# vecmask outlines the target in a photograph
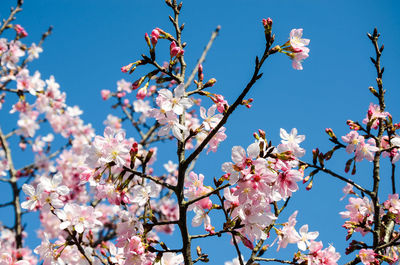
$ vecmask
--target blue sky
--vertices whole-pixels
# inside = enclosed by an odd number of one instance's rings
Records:
[[[261,20],[270,16],[274,20],[273,30],[276,35],[276,44],[282,44],[287,41],[291,28],[304,28],[304,38],[310,38],[310,57],[303,63],[304,71],[293,70],[289,59],[279,53],[268,60],[263,67],[264,77],[258,81],[249,95],[255,100],[251,109],[241,108],[232,116],[227,128],[228,139],[222,144],[218,153],[201,157],[195,171],[210,178],[221,175],[220,164],[230,160],[230,151],[233,145],[247,146],[252,140],[252,133],[260,128],[267,132],[267,137],[277,144],[279,140],[279,128],[289,129],[296,127],[300,134],[306,134],[305,146],[309,158],[312,149],[318,146],[324,151],[331,147],[324,132],[325,127],[331,127],[339,137],[349,131],[345,123],[347,119],[362,121],[370,102],[377,102],[368,91],[368,87],[375,84],[375,71],[368,57],[373,55],[373,48],[365,34],[377,26],[385,46],[382,63],[385,67],[384,86],[387,91],[387,108],[397,123],[400,112],[398,80],[398,72],[400,32],[400,4],[396,1],[325,1],[319,0],[299,1],[295,0],[271,1],[242,0],[200,1],[187,0],[184,4],[180,21],[185,23],[183,38],[188,44],[185,50],[185,58],[191,70],[216,26],[221,24],[221,31],[204,64],[205,79],[216,78],[218,82],[213,89],[225,95],[229,103],[234,100],[251,76],[255,55],[260,55],[263,50],[264,38]],[[59,0],[25,1],[24,11],[18,15],[17,22],[25,27],[29,34],[26,43],[37,42],[50,24],[54,26],[53,33],[44,44],[44,50],[39,60],[33,63],[31,69],[39,69],[44,79],[53,74],[63,90],[67,92],[67,104],[78,105],[84,112],[82,119],[93,124],[98,134],[102,134],[104,120],[108,113],[120,114],[110,108],[110,102],[103,102],[99,94],[102,89],[115,90],[117,80],[124,78],[133,82],[137,77],[120,73],[120,67],[138,59],[147,50],[143,35],[156,27],[172,32],[168,17],[171,13],[162,0],[122,1],[91,0],[83,1]],[[330,242],[343,254],[345,249],[343,221],[337,213],[344,210],[345,202],[340,202],[342,184],[324,175],[318,175],[313,190],[306,192],[303,185],[291,203],[287,215],[298,209],[299,226],[308,222],[311,231],[318,230],[325,246]],[[211,249],[217,245],[209,243],[209,248],[212,264],[219,264],[234,257],[233,249],[226,243],[226,254],[221,255]],[[371,164],[363,161],[364,172],[352,178],[362,183],[369,183]],[[327,165],[343,173],[345,157],[342,151],[339,158]],[[0,6],[0,18],[8,14],[8,9],[15,1],[3,0]],[[160,151],[159,162],[168,161],[169,153]],[[9,115],[4,108],[0,113],[1,122]],[[160,43],[158,47],[164,47],[167,57],[168,45]],[[273,247],[270,254],[276,254]],[[14,127],[10,122],[6,126]]]

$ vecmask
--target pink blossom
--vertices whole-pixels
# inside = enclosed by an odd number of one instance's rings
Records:
[[[309,49],[306,46],[309,44],[310,40],[308,39],[302,39],[302,37],[303,29],[292,29],[290,33],[290,38],[289,42],[291,49],[294,52],[289,54],[292,60],[292,65],[294,69],[298,70],[302,70],[303,68],[301,64],[304,59],[308,58]]]
[[[1,59],[1,64],[4,65],[11,70],[15,70],[16,68],[20,58],[25,55],[25,53],[21,48],[22,43],[19,41],[11,41],[8,45],[8,50],[7,50],[2,54]]]
[[[384,202],[384,206],[387,210],[396,215],[399,215],[400,213],[400,202],[399,195],[397,194],[389,194],[388,200]]]
[[[322,246],[322,242],[318,242],[312,241],[310,246],[309,248],[310,252],[308,256],[308,264],[311,265],[318,265],[322,264],[331,265],[337,265],[337,262],[340,258],[340,254],[336,252],[335,248],[333,246],[329,246],[329,247],[322,250],[323,244]]]
[[[40,184],[38,185],[36,189],[32,186],[28,184],[24,184],[22,187],[22,189],[27,196],[28,196],[27,201],[22,202],[21,206],[23,209],[27,209],[31,211],[35,209],[39,204],[40,197],[44,190],[44,186]]]
[[[342,140],[346,143],[348,143],[347,147],[346,148],[346,152],[350,154],[351,153],[353,153],[356,149],[359,143],[363,142],[364,141],[364,137],[359,135],[357,131],[351,131],[351,132],[344,136],[342,136]]]
[[[277,147],[280,152],[290,151],[294,152],[293,153],[296,157],[300,157],[304,156],[305,152],[305,150],[298,145],[305,140],[305,136],[303,135],[297,135],[297,129],[293,128],[289,135],[285,130],[281,128],[280,131],[280,136],[282,140],[281,143]]]
[[[366,124],[367,124],[370,122],[372,122],[371,128],[376,129],[378,128],[379,122],[379,118],[384,119],[388,116],[391,115],[387,112],[383,112],[380,110],[380,106],[376,104],[370,103],[369,109],[368,110],[367,115],[365,119],[363,119],[363,123]]]
[[[309,45],[310,41],[309,39],[303,39],[302,37],[303,33],[303,29],[301,28],[299,29],[292,29],[290,33],[290,44],[293,48],[297,48],[300,49],[308,45]]]
[[[297,70],[303,70],[302,63],[305,59],[309,57],[309,49],[305,47],[304,46],[301,50],[297,50],[296,52],[292,54],[292,67]]]
[[[33,61],[31,60],[39,58],[39,53],[43,52],[43,50],[40,46],[36,46],[35,42],[34,44],[33,42],[32,44],[28,49],[28,61]]]
[[[174,114],[171,110],[165,113],[162,112],[157,109],[153,109],[150,115],[151,115],[155,116],[158,121],[161,125],[163,125],[158,132],[158,136],[165,136],[169,134],[171,130],[173,134],[178,140],[183,142],[186,137],[188,134],[188,130],[185,126],[180,124],[178,118],[175,113]]]
[[[215,152],[216,152],[219,145],[219,144],[227,138],[227,136],[225,133],[226,129],[225,127],[221,127],[218,131],[210,141],[209,143],[209,147],[207,151],[207,155],[210,151]]]
[[[91,206],[81,206],[74,203],[69,203],[65,205],[64,210],[56,210],[56,215],[63,221],[60,225],[60,229],[73,228],[79,233],[83,233],[87,229],[92,229],[96,227],[101,227],[103,224],[97,219],[102,215],[101,212],[97,211]]]
[[[299,229],[300,239],[301,240],[297,242],[297,245],[300,250],[304,251],[311,245],[310,240],[312,241],[316,239],[318,237],[319,233],[317,232],[308,232],[308,224],[304,225]]]
[[[358,255],[361,260],[361,262],[365,265],[369,265],[380,264],[380,262],[375,258],[377,254],[371,249],[361,249]]]
[[[110,93],[112,93],[108,90],[101,90],[101,95],[103,100],[106,100],[110,97]]]
[[[374,157],[374,153],[378,151],[379,149],[380,148],[376,147],[375,140],[371,138],[370,138],[366,144],[363,139],[357,146],[355,153],[355,161],[359,162],[363,160],[364,158],[368,160],[369,161],[373,161]]]
[[[215,114],[215,111],[217,107],[216,105],[213,105],[208,109],[207,114],[205,108],[201,107],[200,108],[200,115],[204,120],[202,124],[207,131],[213,129],[219,122],[223,117],[223,115],[221,114]]]
[[[279,174],[277,179],[276,184],[279,190],[279,193],[285,198],[289,197],[294,192],[298,190],[298,186],[296,182],[301,181],[303,178],[302,173],[296,170],[288,170]]]
[[[162,109],[167,112],[172,110],[176,115],[182,115],[186,109],[190,108],[193,104],[193,103],[190,99],[185,96],[185,93],[183,84],[177,86],[174,90],[174,96],[171,91],[167,89],[162,89],[158,91],[159,96],[157,98],[157,103],[160,107]]]
[[[211,227],[211,220],[206,211],[205,210],[198,207],[194,207],[195,216],[193,217],[192,222],[192,226],[197,227],[201,225],[204,221],[204,228],[207,229],[210,225]]]
[[[117,130],[121,129],[122,125],[121,123],[121,119],[113,115],[109,114],[108,116],[107,114],[107,120],[104,121],[103,124],[112,128],[115,130]]]
[[[345,187],[342,190],[344,194],[344,196],[339,199],[342,200],[349,194],[354,194],[353,187],[353,185],[349,183],[347,183]]]

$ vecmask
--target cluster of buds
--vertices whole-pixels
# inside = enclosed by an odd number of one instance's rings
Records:
[[[360,126],[358,123],[351,120],[347,120],[347,122],[346,122],[348,126],[349,126],[351,130],[360,130],[361,127]]]
[[[18,37],[23,38],[28,36],[28,33],[26,31],[21,25],[17,24],[14,27],[14,28],[16,32]]]
[[[172,41],[170,45],[170,53],[171,59],[175,57],[177,58],[181,57],[184,53],[184,50],[177,45],[175,41]]]
[[[253,102],[253,98],[248,98],[250,99],[244,100],[243,99],[241,104],[247,107],[247,108],[251,108],[252,105],[250,104]]]

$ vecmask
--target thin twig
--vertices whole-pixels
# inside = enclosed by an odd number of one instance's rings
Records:
[[[150,180],[154,182],[171,190],[175,190],[175,186],[172,185],[165,182],[159,180],[155,178],[150,175],[148,175],[138,171],[130,169],[130,168],[124,166],[124,168],[123,169],[127,171],[143,178],[149,179]]]
[[[368,190],[364,188],[360,185],[351,180],[344,177],[340,175],[329,169],[315,165],[311,164],[301,161],[299,161],[299,162],[308,166],[309,167],[317,169],[330,175],[334,177],[352,185],[359,190],[364,193],[369,195],[373,194]]]
[[[273,262],[277,262],[285,264],[297,264],[296,262],[284,260],[277,259],[273,258],[269,258],[255,257],[254,260],[257,261]]]
[[[15,16],[18,12],[22,11],[21,5],[22,6],[24,1],[22,0],[18,0],[17,5],[16,7],[11,9],[11,12],[8,18],[5,20],[0,28],[0,34],[7,28],[9,23],[14,20],[15,20]]]
[[[188,88],[194,79],[195,76],[198,71],[199,65],[203,63],[209,50],[211,47],[216,37],[217,37],[221,27],[219,26],[217,26],[217,27],[212,34],[210,39],[202,54],[188,79],[185,83],[184,86],[184,92]]]
[[[230,186],[232,186],[228,183],[224,185],[217,188],[212,191],[207,193],[192,200],[188,201],[185,203],[183,204],[187,206],[188,206],[196,202],[208,197],[213,194],[215,194],[221,190]]]

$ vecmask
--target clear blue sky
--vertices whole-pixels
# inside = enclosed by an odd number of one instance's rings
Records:
[[[283,44],[288,38],[291,28],[304,28],[304,38],[310,38],[310,57],[303,63],[304,71],[292,70],[290,60],[283,55],[272,57],[263,68],[264,76],[254,87],[250,94],[255,100],[251,109],[240,108],[233,116],[227,128],[228,139],[222,144],[217,154],[210,154],[200,159],[195,172],[204,174],[210,179],[221,174],[220,165],[226,161],[230,161],[230,151],[233,145],[247,146],[252,140],[252,133],[259,128],[264,129],[275,144],[279,139],[279,128],[291,129],[296,126],[300,134],[306,134],[305,146],[309,158],[312,148],[317,146],[326,151],[330,146],[323,129],[331,126],[339,137],[347,132],[346,119],[363,120],[370,102],[377,102],[368,91],[368,86],[375,85],[375,71],[368,57],[373,55],[373,48],[365,34],[375,27],[381,32],[385,48],[381,63],[385,66],[384,86],[387,91],[387,109],[398,123],[400,112],[399,68],[400,19],[398,12],[400,5],[397,1],[319,1],[315,0],[303,1],[291,0],[273,1],[249,0],[199,1],[187,0],[183,5],[181,21],[186,23],[183,38],[188,44],[184,54],[190,68],[196,62],[215,27],[221,24],[221,31],[204,64],[206,80],[213,77],[219,80],[213,89],[222,93],[232,102],[250,78],[254,63],[254,57],[263,51],[264,39],[261,19],[270,17],[274,20],[273,30],[276,35],[276,44]],[[110,103],[101,101],[100,93],[102,89],[115,90],[118,79],[125,78],[132,81],[138,76],[128,76],[120,72],[121,66],[140,58],[140,54],[147,51],[143,35],[157,26],[172,32],[168,17],[171,13],[162,0],[113,1],[101,0],[74,1],[68,0],[38,0],[26,1],[23,12],[18,15],[18,23],[24,26],[29,34],[27,43],[39,41],[41,34],[51,25],[55,26],[53,33],[44,44],[44,50],[40,59],[32,64],[32,68],[40,71],[44,79],[53,74],[63,90],[67,92],[67,104],[78,105],[84,112],[82,119],[93,124],[98,134],[102,134],[104,120],[109,112],[115,115],[120,113],[110,109]],[[311,231],[318,230],[325,246],[331,243],[344,255],[344,242],[345,230],[340,227],[344,222],[337,213],[344,210],[345,203],[340,201],[342,184],[324,175],[319,175],[312,190],[307,193],[302,185],[288,209],[288,215],[298,208],[298,227],[307,222]],[[227,243],[223,253],[214,251],[216,239],[204,249],[210,251],[211,264],[220,264],[234,257],[233,249]],[[8,14],[8,9],[17,1],[3,0],[0,5],[0,18]],[[364,174],[352,177],[360,182],[368,181],[370,164],[362,162],[367,169]],[[330,162],[331,167],[343,172],[343,158],[340,163]],[[9,115],[4,108],[0,113],[1,122]],[[161,152],[160,162],[169,160],[167,156]],[[33,248],[37,241],[30,241]],[[274,246],[270,254],[276,254]],[[278,252],[278,256],[284,257],[283,253]]]

